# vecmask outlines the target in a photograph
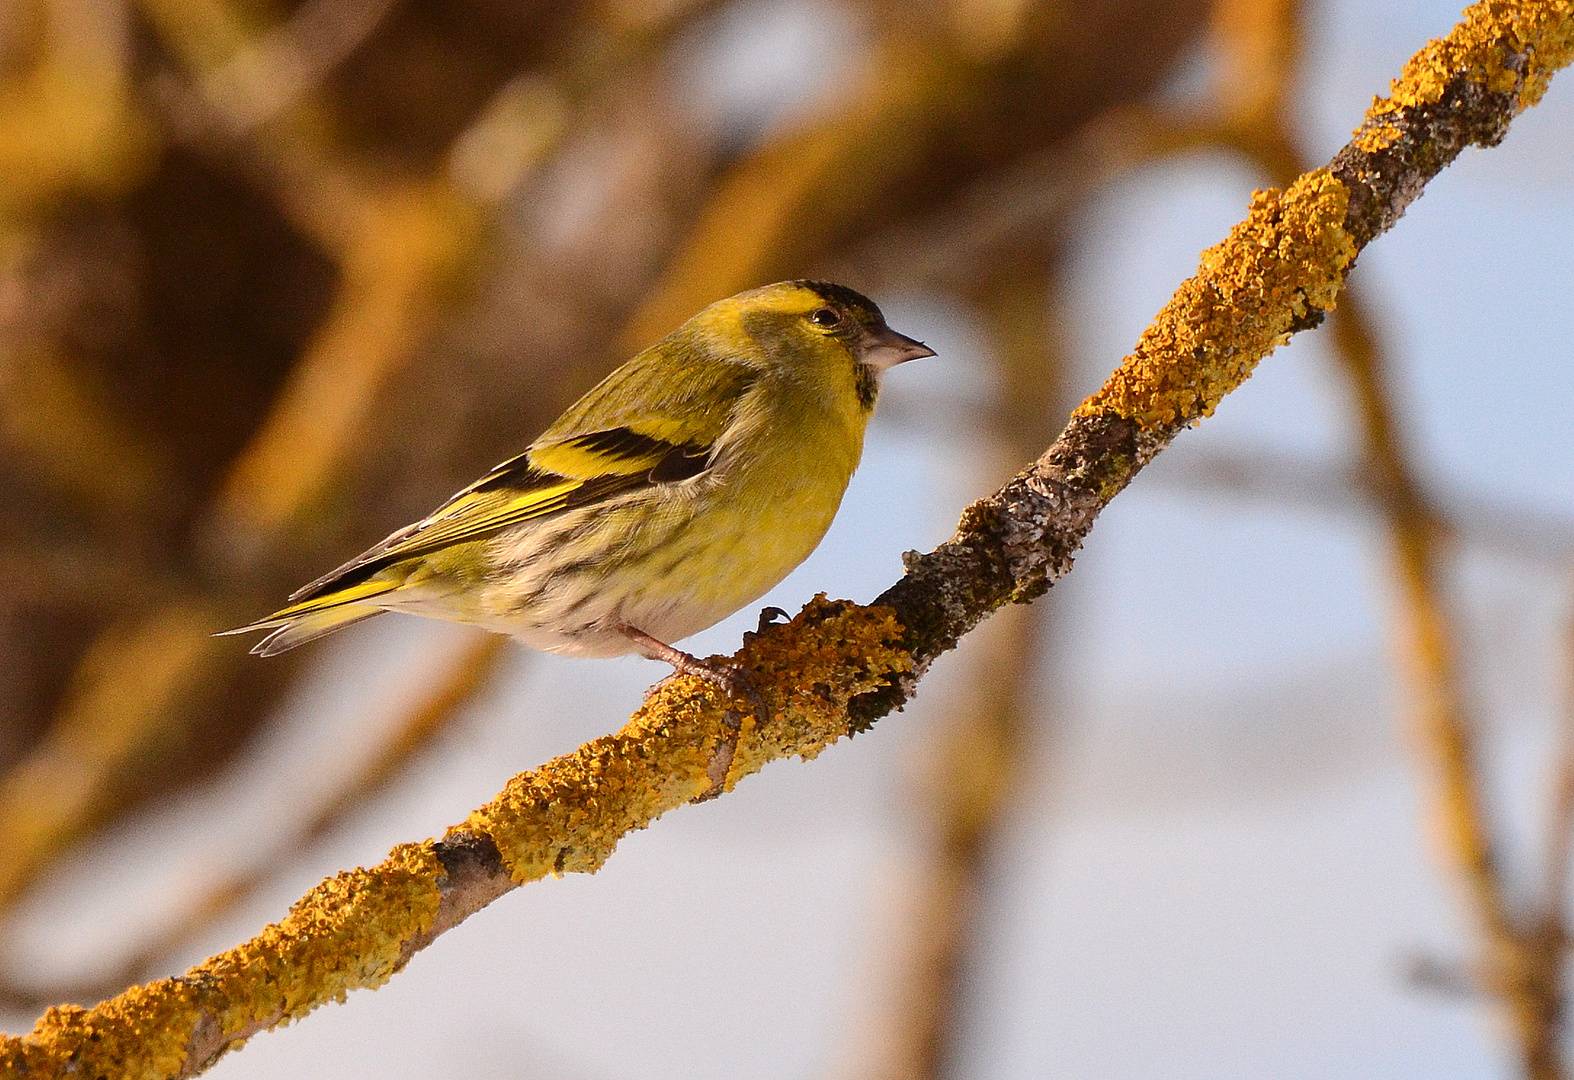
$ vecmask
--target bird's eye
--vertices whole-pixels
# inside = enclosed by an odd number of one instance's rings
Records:
[[[809,315],[809,320],[817,326],[824,328],[831,328],[836,326],[841,322],[842,316],[832,308],[821,308],[816,310]]]

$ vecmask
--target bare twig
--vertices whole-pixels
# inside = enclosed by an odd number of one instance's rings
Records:
[[[663,274],[621,332],[620,352],[646,346],[707,302],[760,282],[807,273],[863,234],[934,211],[949,193],[999,169],[1013,179],[1012,166],[1055,144],[1109,107],[1091,100],[1077,83],[1078,76],[1121,80],[1120,101],[1138,101],[1168,57],[1182,44],[1162,20],[1130,20],[1128,10],[1116,5],[1086,4],[1072,20],[1055,3],[1028,0],[981,52],[978,21],[960,25],[939,8],[883,4],[882,33],[870,47],[863,68],[839,88],[838,102],[771,140],[727,171]],[[891,277],[870,256],[929,262],[921,251],[874,247],[863,253],[855,284]],[[1120,50],[1101,49],[1104,40],[1119,36]],[[1121,153],[1113,140],[1103,149],[1106,157]],[[1065,190],[1053,181],[1049,202]],[[1027,184],[1046,179],[1042,168]],[[980,114],[997,118],[980,125]]]
[[[161,740],[178,738],[182,726],[196,722],[195,700],[215,659],[215,642],[208,636],[223,625],[204,604],[186,600],[146,616],[125,620],[105,633],[84,658],[75,682],[46,738],[0,780],[0,906],[4,906],[61,847],[102,816],[127,765]],[[176,703],[192,706],[183,712]]]
[[[1568,934],[1567,909],[1571,865],[1574,861],[1574,611],[1570,611],[1565,625],[1562,646],[1563,669],[1560,691],[1560,727],[1554,760],[1553,781],[1545,840],[1543,893],[1539,905],[1542,919],[1551,926],[1561,929],[1565,938]]]
[[[828,276],[862,281],[871,290],[911,285],[952,288],[966,293],[994,271],[990,261],[1006,249],[1049,251],[1061,243],[1083,200],[1113,179],[1161,155],[1216,143],[1218,126],[1141,104],[1117,106],[1093,118],[1073,135],[965,188],[940,209],[924,212],[896,223],[834,258],[827,269]]]
[[[298,100],[265,129],[252,132],[243,154],[297,222],[337,256],[343,275],[335,304],[292,372],[264,425],[236,461],[210,515],[212,550],[232,568],[246,568],[277,545],[353,470],[355,451],[384,389],[410,362],[482,251],[498,201],[544,160],[595,106],[605,83],[657,55],[674,35],[713,5],[692,3],[655,20],[607,20],[614,31],[600,50],[575,53],[551,70],[504,88],[502,103],[476,120],[489,130],[462,134],[454,151],[511,138],[506,176],[473,183],[474,167],[411,178],[371,173],[322,137],[327,126],[310,100]],[[202,63],[231,31],[186,6],[143,0],[161,16],[171,42],[180,43],[203,91],[174,95],[194,117],[186,126],[194,137],[229,140],[253,128],[256,117],[278,109],[272,97],[252,100],[241,91],[279,85],[262,77],[230,78],[231,69],[248,70],[250,50],[278,62],[289,50],[270,39],[238,47],[222,69]],[[316,0],[276,33],[293,43],[305,32],[294,21],[329,18],[342,7],[352,28],[369,28],[376,14],[394,0]]]
[[[215,103],[235,134],[241,134],[271,119],[310,92],[370,36],[398,0],[307,0],[283,23],[242,47],[227,62],[202,76],[203,94]]]
[[[1164,457],[1147,480],[1150,486],[1157,484],[1178,492],[1206,493],[1284,506],[1363,514],[1376,511],[1377,497],[1369,471],[1357,463],[1257,450],[1193,446]],[[1548,569],[1562,569],[1574,561],[1574,521],[1564,515],[1471,492],[1458,492],[1432,498],[1443,534],[1457,544],[1508,557]]]
[[[440,176],[390,180],[370,174],[329,138],[317,105],[309,98],[272,111],[273,123],[253,132],[260,116],[241,91],[268,83],[264,77],[219,80],[231,90],[219,95],[202,79],[253,54],[272,58],[338,9],[324,5],[358,0],[319,0],[267,37],[249,29],[245,10],[226,2],[185,4],[144,0],[149,19],[209,93],[191,91],[179,100],[199,115],[185,130],[192,138],[217,139],[258,172],[306,231],[344,263],[340,294],[259,431],[232,466],[229,483],[208,510],[219,566],[211,578],[250,584],[270,558],[292,550],[290,531],[348,468],[379,394],[451,298],[455,277],[475,259],[482,206]],[[75,694],[52,721],[54,731],[0,781],[0,910],[14,899],[39,870],[112,809],[127,772],[185,736],[205,694],[231,677],[239,657],[208,638],[256,609],[236,602],[248,585],[211,588],[208,597],[178,579],[149,599],[162,602],[159,610],[124,616],[91,647],[77,674]],[[83,397],[42,357],[0,368],[0,389],[24,381],[6,402],[33,408],[0,408],[0,428],[10,429],[12,415],[25,419],[37,433],[53,467],[99,485],[90,501],[126,533],[133,503],[141,515],[158,512],[158,502],[146,494],[158,478],[148,454],[74,400]],[[695,3],[667,19],[631,24],[617,46],[625,59],[640,49],[656,50],[707,4]],[[51,395],[73,399],[64,422],[40,407]],[[585,96],[595,88],[585,71],[568,80]],[[369,32],[370,8],[350,21]],[[148,641],[159,642],[159,662],[149,663]],[[129,708],[95,708],[119,699],[135,703]],[[71,782],[58,789],[50,786],[63,769]],[[331,50],[340,55],[354,43],[347,36]]]
[[[1517,917],[1508,899],[1505,871],[1495,847],[1492,821],[1482,787],[1477,728],[1466,705],[1455,634],[1442,580],[1448,551],[1441,521],[1422,493],[1402,447],[1372,336],[1347,302],[1335,326],[1340,356],[1354,386],[1370,469],[1381,496],[1378,504],[1390,530],[1402,615],[1399,630],[1412,696],[1416,739],[1432,774],[1434,827],[1444,857],[1460,877],[1486,947],[1481,966],[1488,987],[1502,1004],[1528,1077],[1547,1080],[1564,1076],[1558,1039],[1561,1012],[1561,928],[1547,922],[1530,923]]]

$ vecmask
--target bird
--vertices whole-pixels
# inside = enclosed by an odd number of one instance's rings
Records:
[[[709,305],[661,341],[637,354],[593,387],[520,454],[503,462],[431,512],[292,594],[284,608],[224,634],[268,631],[251,652],[272,656],[390,610],[477,625],[551,653],[596,657],[639,654],[760,701],[739,668],[700,659],[673,645],[756,601],[809,555],[827,532],[857,465],[883,373],[899,363],[936,355],[926,344],[890,329],[875,302],[845,285],[796,279],[753,289]]]

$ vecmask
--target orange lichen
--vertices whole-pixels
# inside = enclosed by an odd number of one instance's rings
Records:
[[[378,867],[343,872],[321,883],[293,906],[286,918],[235,950],[220,954],[188,973],[188,978],[218,981],[228,1005],[221,1026],[229,1034],[264,1021],[296,1019],[328,1000],[342,1000],[349,989],[379,987],[398,968],[403,942],[429,929],[441,898],[436,884],[444,869],[428,844],[399,846]]]
[[[1143,334],[1136,348],[1098,391],[1077,408],[1077,416],[1115,415],[1138,422],[1146,430],[1170,430],[1207,416],[1295,326],[1331,309],[1357,248],[1344,227],[1348,192],[1325,168],[1304,175],[1286,191],[1260,191],[1254,195],[1248,219],[1234,227],[1226,240],[1203,253],[1197,274],[1184,283]]]
[[[1403,135],[1402,129],[1395,124],[1381,120],[1383,114],[1379,111],[1387,100],[1374,98],[1374,104],[1368,115],[1368,122],[1354,132],[1351,141],[1357,149],[1370,154],[1378,153],[1396,143]]]
[[[6,1075],[26,1077],[113,1077],[117,1080],[156,1080],[177,1075],[185,1061],[189,1039],[199,1017],[197,988],[168,979],[135,988],[91,1010],[69,1005],[50,1008],[37,1023],[33,1032],[21,1038],[5,1036],[0,1044],[0,1068]]]
[[[761,633],[733,658],[750,672],[770,708],[770,723],[758,729],[749,716],[736,729],[728,725],[726,707],[709,685],[694,677],[674,678],[619,733],[598,739],[527,774],[515,777],[498,797],[472,814],[462,829],[492,839],[515,881],[523,882],[560,872],[593,872],[605,862],[621,837],[707,791],[714,783],[707,770],[724,745],[736,741],[726,787],[775,758],[791,755],[811,757],[849,730],[845,706],[852,697],[885,684],[893,675],[911,669],[912,658],[898,646],[902,630],[888,610],[866,608],[817,596],[791,623]]]
[[[462,831],[488,836],[496,844],[514,880],[523,883],[560,871],[592,872],[600,867],[625,833],[643,827],[662,813],[693,798],[707,788],[706,766],[721,741],[721,708],[702,693],[678,696],[676,686],[653,707],[644,708],[619,734],[602,737],[531,772],[515,776],[495,799],[471,814]]]
[[[1430,42],[1407,62],[1399,78],[1391,83],[1390,98],[1375,101],[1367,119],[1376,120],[1402,109],[1439,102],[1450,84],[1461,77],[1492,91],[1517,94],[1517,110],[1528,108],[1540,100],[1553,73],[1574,59],[1574,0],[1483,0],[1466,9],[1462,21],[1445,37]],[[1363,150],[1381,150],[1384,130],[1397,137],[1397,128],[1366,128],[1359,136]]]
[[[403,942],[430,928],[439,900],[437,882],[443,868],[428,845],[401,845],[377,868],[342,873],[320,885],[295,905],[287,917],[244,944],[218,955],[181,976],[138,986],[89,1010],[69,1005],[48,1010],[29,1035],[0,1040],[0,1069],[11,1075],[35,1077],[113,1077],[117,1080],[156,1080],[191,1071],[193,1053],[204,1059],[218,1055],[233,1041],[268,1026],[297,1018],[352,989],[379,986],[398,968]],[[205,1026],[215,1034],[207,1046],[196,1034]]]
[[[810,760],[848,731],[846,708],[852,697],[874,691],[913,668],[913,657],[902,647],[903,628],[888,607],[862,607],[846,601],[828,601],[820,593],[791,624],[757,638],[743,651],[742,658],[764,688],[772,709],[771,722],[763,728],[745,724],[725,783],[728,790],[741,778],[759,770],[768,761],[791,755]]]

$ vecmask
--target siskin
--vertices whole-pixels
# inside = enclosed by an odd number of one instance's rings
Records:
[[[603,379],[520,455],[503,463],[432,512],[292,595],[288,607],[230,633],[272,630],[251,652],[271,656],[387,610],[475,624],[553,653],[606,657],[636,652],[756,698],[739,672],[706,663],[671,646],[758,599],[810,554],[828,529],[859,458],[882,373],[895,364],[935,354],[923,344],[889,329],[875,303],[847,287],[816,281],[793,281],[754,289],[711,305]]]

